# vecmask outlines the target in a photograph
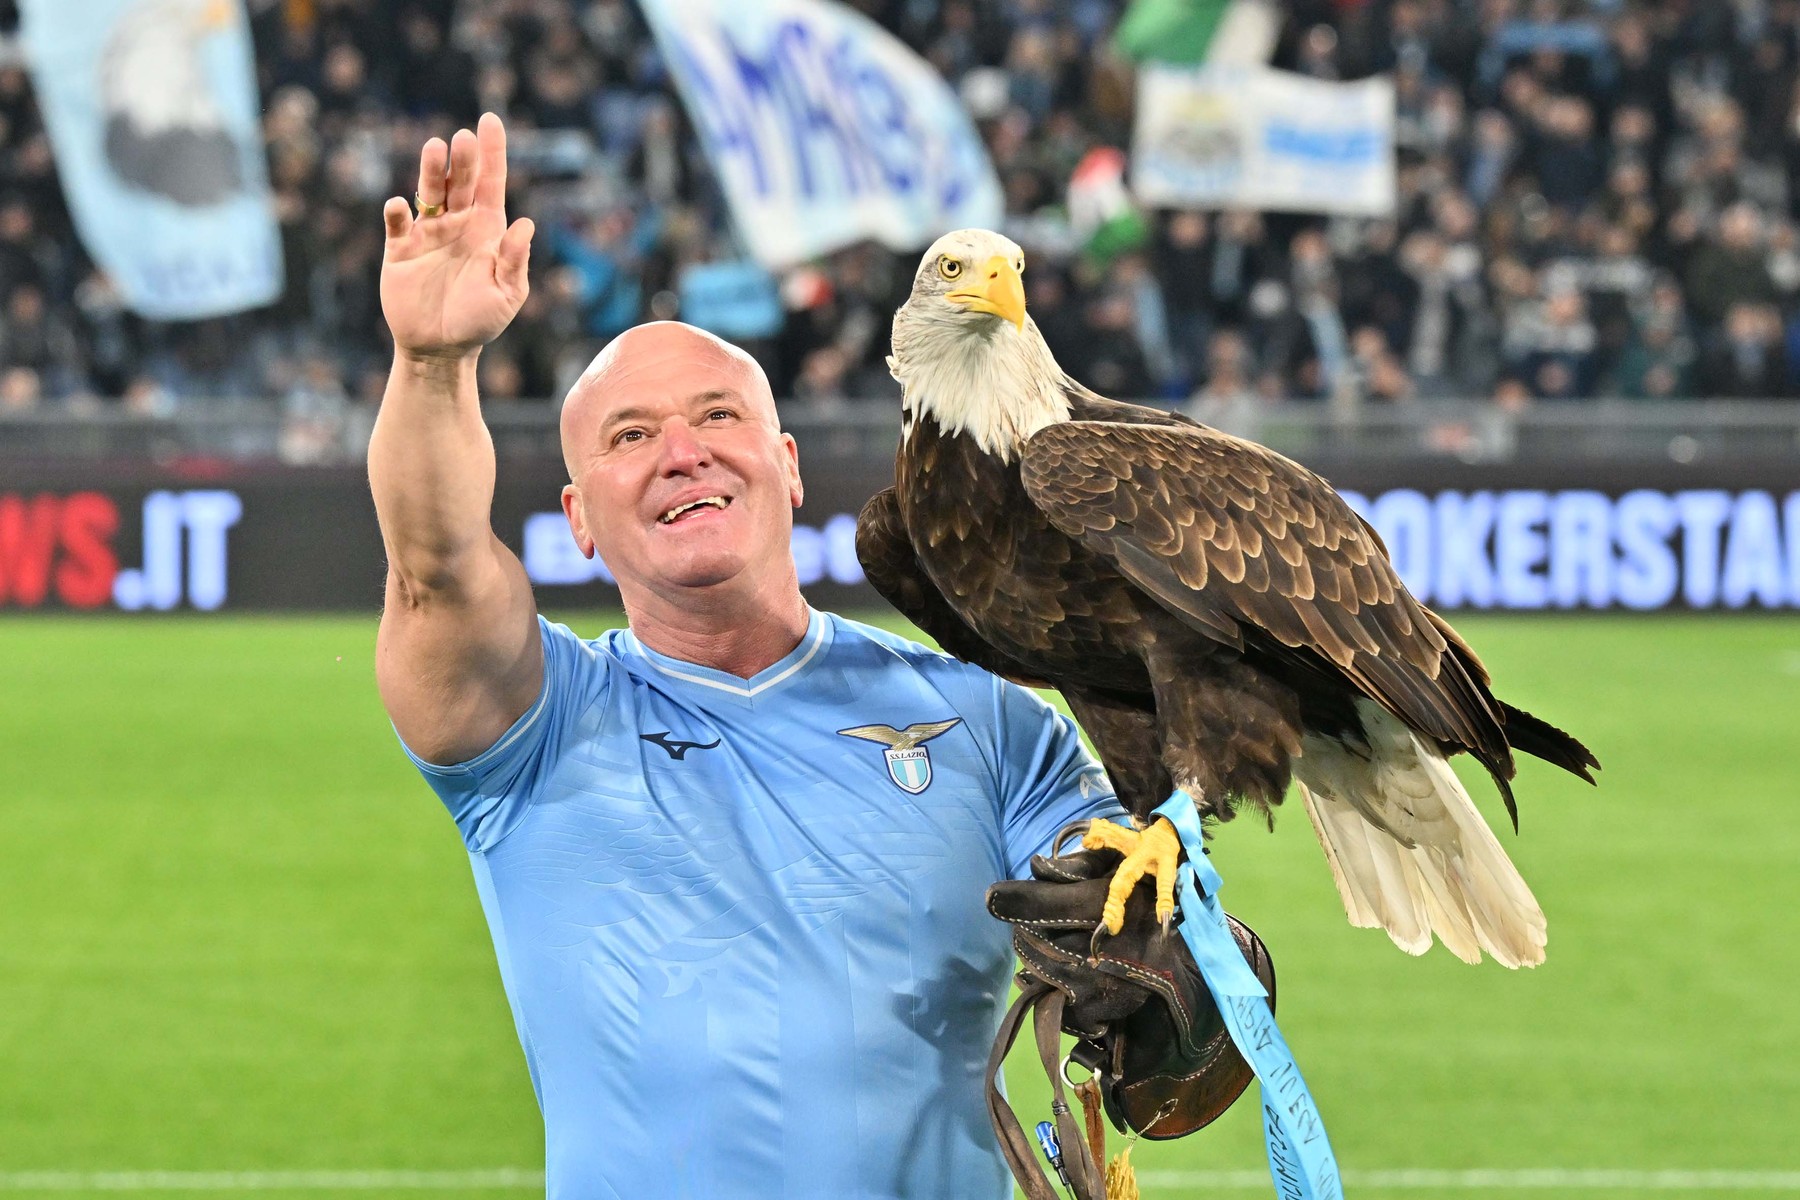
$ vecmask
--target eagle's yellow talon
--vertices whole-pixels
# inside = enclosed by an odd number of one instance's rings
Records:
[[[1103,911],[1103,924],[1109,935],[1117,936],[1122,929],[1126,902],[1139,880],[1147,874],[1157,881],[1156,915],[1167,933],[1174,914],[1174,887],[1181,849],[1179,836],[1167,818],[1159,818],[1150,828],[1141,831],[1129,829],[1109,821],[1095,821],[1083,838],[1083,846],[1089,849],[1115,848],[1125,854],[1125,859],[1116,870]]]
[[[1095,820],[1081,838],[1084,849],[1116,849],[1127,853],[1136,847],[1141,836],[1139,832],[1106,820]]]

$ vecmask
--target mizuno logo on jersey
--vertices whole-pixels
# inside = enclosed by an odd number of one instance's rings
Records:
[[[706,750],[715,748],[721,744],[721,739],[716,739],[710,743],[702,743],[670,739],[668,730],[659,732],[639,735],[641,739],[656,745],[667,751],[673,761],[683,761],[690,750]]]
[[[865,725],[837,731],[839,735],[875,742],[885,747],[884,756],[890,778],[899,787],[910,794],[920,794],[931,784],[932,768],[929,752],[924,744],[947,732],[962,722],[960,717],[944,721],[913,724],[901,731],[884,724]]]

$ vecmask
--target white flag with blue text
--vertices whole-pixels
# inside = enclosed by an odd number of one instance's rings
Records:
[[[1145,205],[1202,208],[1240,208],[1380,217],[1393,215],[1396,202],[1395,93],[1391,77],[1376,77],[1350,83],[1324,81],[1257,65],[1181,67],[1154,63],[1139,70],[1131,175],[1132,190]]]
[[[69,207],[88,254],[114,279],[132,309],[156,320],[200,319],[268,304],[282,291],[282,259],[262,148],[253,50],[241,0],[21,0],[22,30],[29,65]]]
[[[985,148],[954,92],[931,66],[862,14],[829,0],[643,0],[643,8],[716,172],[749,252],[764,265],[777,270],[861,239],[873,238],[896,250],[919,250],[943,232],[970,226],[997,227],[1003,216],[1002,192]]]

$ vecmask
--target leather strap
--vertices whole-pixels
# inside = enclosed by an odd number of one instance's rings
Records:
[[[1046,983],[1035,981],[1022,991],[1003,1017],[987,1065],[986,1101],[991,1122],[1000,1140],[1000,1147],[1012,1173],[1029,1200],[1060,1200],[1033,1157],[1032,1146],[999,1088],[997,1083],[1005,1058],[1034,1002],[1053,989]]]
[[[1086,1136],[1090,1152],[1098,1168],[1105,1160],[1105,1133],[1103,1123],[1103,1099],[1097,1076],[1091,1076],[1075,1087],[1075,1093],[1081,1104],[1084,1117]]]
[[[1060,1036],[1066,995],[1046,982],[1031,979],[1003,1017],[987,1065],[987,1105],[991,1121],[999,1137],[1002,1152],[1028,1200],[1061,1200],[1022,1126],[998,1087],[1001,1069],[1027,1015],[1032,1015],[1037,1052],[1052,1086],[1054,1126],[1062,1148],[1065,1172],[1076,1200],[1105,1200],[1104,1184],[1083,1132],[1069,1106],[1060,1066]]]
[[[1053,1095],[1052,1108],[1057,1137],[1062,1147],[1066,1174],[1078,1200],[1105,1200],[1103,1182],[1096,1168],[1082,1128],[1071,1108],[1061,1068],[1061,1034],[1067,994],[1059,989],[1054,989],[1037,1004],[1034,1018],[1037,1047],[1041,1062],[1051,1082]]]

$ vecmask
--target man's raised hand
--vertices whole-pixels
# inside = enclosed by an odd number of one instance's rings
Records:
[[[462,358],[493,339],[510,323],[528,293],[527,270],[533,221],[521,217],[508,228],[505,212],[506,164],[505,133],[500,119],[491,113],[482,115],[476,132],[458,130],[448,146],[439,138],[428,139],[421,152],[417,197],[424,213],[442,204],[439,215],[415,217],[407,200],[393,197],[384,206],[386,241],[380,288],[382,305],[398,354],[416,358]]]

